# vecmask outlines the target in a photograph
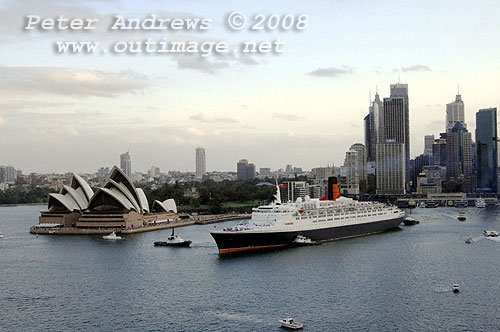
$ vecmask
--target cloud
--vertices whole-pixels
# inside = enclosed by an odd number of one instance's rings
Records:
[[[259,62],[250,56],[246,54],[242,54],[238,59],[240,63],[247,65],[258,65],[261,63]]]
[[[420,65],[415,65],[401,68],[401,71],[406,72],[417,71],[424,72],[428,72],[433,70],[428,66],[418,64]]]
[[[345,66],[342,66],[342,68],[331,67],[325,68],[319,68],[308,73],[308,75],[316,77],[339,77],[343,75],[352,74],[354,73],[353,68]]]
[[[112,72],[93,70],[81,70],[68,68],[46,67],[0,67],[0,88],[1,92],[10,91],[20,94],[29,95],[46,93],[59,95],[83,97],[93,96],[106,97],[113,97],[125,93],[136,93],[147,87],[147,77],[130,70],[118,72]]]
[[[273,118],[281,120],[290,121],[304,121],[305,119],[305,117],[297,116],[292,114],[282,113],[274,113],[273,116]]]
[[[215,116],[217,115],[206,113],[200,113],[193,115],[189,118],[192,120],[205,123],[236,123],[239,122],[235,119],[227,117]]]

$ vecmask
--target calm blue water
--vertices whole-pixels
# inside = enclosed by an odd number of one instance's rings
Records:
[[[209,232],[213,225],[179,228],[178,233],[194,242],[191,248],[154,248],[152,242],[167,238],[169,230],[125,236],[126,240],[112,243],[102,240],[100,236],[36,236],[29,234],[29,227],[36,223],[41,206],[0,207],[0,230],[5,236],[0,242],[0,331],[280,331],[278,319],[290,314],[303,323],[307,331],[498,331],[500,326],[500,242],[484,239],[481,234],[484,229],[500,229],[500,210],[466,208],[468,219],[464,222],[456,221],[458,210],[454,208],[414,209],[413,214],[421,224],[382,234],[312,246],[221,259]],[[454,281],[460,283],[461,291],[458,295],[450,291]],[[469,245],[463,241],[470,235],[479,240]],[[216,225],[223,228],[235,222]]]

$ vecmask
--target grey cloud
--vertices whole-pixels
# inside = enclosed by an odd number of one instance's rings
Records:
[[[290,121],[301,121],[305,120],[305,118],[300,116],[292,115],[294,114],[280,113],[274,113],[273,116],[273,118],[281,120]]]
[[[342,66],[342,68],[332,67],[323,68],[319,68],[308,73],[308,75],[316,77],[339,77],[343,75],[352,74],[354,73],[353,68],[345,66]]]
[[[184,69],[189,69],[198,70],[205,73],[212,74],[217,74],[220,70],[229,66],[229,63],[225,61],[211,61],[206,58],[200,56],[192,55],[177,55],[172,58],[176,61],[179,68]]]
[[[89,96],[112,97],[125,93],[133,93],[141,91],[147,87],[147,78],[144,76],[130,70],[118,72],[110,72],[94,70],[82,70],[67,68],[45,67],[0,67],[0,89],[4,91],[13,91],[19,94],[23,94],[27,95],[48,93],[53,94],[69,96],[85,97]]]
[[[192,120],[205,123],[236,123],[239,122],[235,119],[227,117],[222,117],[211,114],[203,113],[200,113],[193,115],[189,118]]]
[[[402,67],[401,70],[404,72],[417,71],[424,72],[428,72],[433,70],[428,66],[418,64],[420,65],[415,65],[406,67]]]

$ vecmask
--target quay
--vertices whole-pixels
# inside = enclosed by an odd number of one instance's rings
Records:
[[[209,224],[228,221],[237,220],[249,219],[251,218],[251,214],[220,214],[216,215],[202,215],[192,216],[191,219],[192,220],[197,224]]]
[[[114,231],[118,234],[130,234],[154,231],[178,227],[189,226],[195,224],[195,220],[181,220],[180,221],[151,224],[143,226],[128,228],[119,228],[115,229],[105,228],[83,228],[69,227],[51,226],[54,224],[47,224],[49,227],[44,226],[44,224],[35,225],[30,228],[30,233],[40,235],[106,235],[113,231]]]

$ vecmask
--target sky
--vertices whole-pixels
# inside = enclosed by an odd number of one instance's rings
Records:
[[[130,151],[133,171],[145,172],[153,165],[163,170],[195,170],[195,147],[206,148],[207,170],[235,171],[237,160],[247,159],[258,167],[284,168],[287,163],[305,169],[343,163],[346,152],[353,143],[364,143],[363,119],[368,112],[370,97],[378,90],[381,98],[389,97],[389,85],[400,81],[409,85],[411,157],[423,153],[423,136],[444,131],[446,104],[454,101],[458,84],[464,102],[467,126],[474,136],[477,109],[499,106],[500,100],[498,90],[500,42],[500,1],[370,1],[366,0],[298,1],[133,1],[105,0],[85,1],[27,0],[0,2],[0,165],[11,165],[25,172],[94,172],[100,167],[118,165],[121,152]],[[139,54],[104,52],[117,42],[146,40],[223,41],[236,50],[225,55]],[[109,30],[115,15],[140,19],[156,16],[162,18],[205,18],[213,20],[208,31],[187,31]],[[39,15],[41,19],[58,17],[98,19],[94,30],[25,30],[28,15]],[[306,29],[249,31],[257,14],[300,17],[307,14]],[[55,42],[85,41],[100,42],[101,50],[91,54],[57,53]],[[243,54],[237,50],[244,41],[278,41],[282,43],[282,53]],[[228,27],[228,15],[235,11],[243,13],[247,20],[244,29],[236,31]]]

